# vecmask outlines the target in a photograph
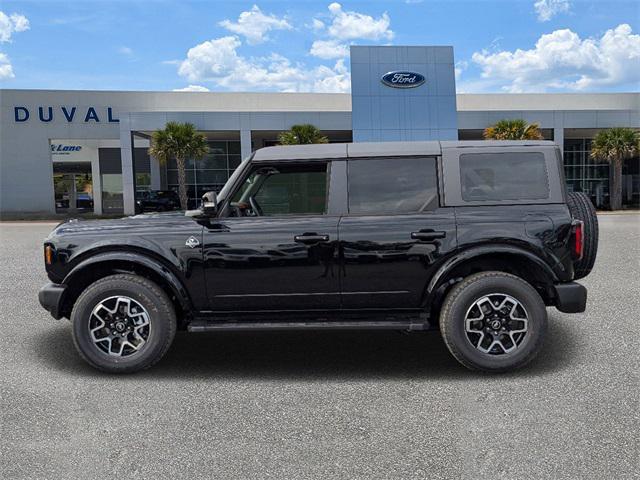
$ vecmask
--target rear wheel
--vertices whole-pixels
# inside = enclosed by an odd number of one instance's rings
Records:
[[[103,278],[90,285],[80,296],[74,306],[71,316],[74,343],[82,358],[95,368],[112,373],[128,373],[148,368],[161,359],[172,343],[176,329],[176,320],[173,306],[164,291],[153,282],[143,277],[130,274],[121,274]]]
[[[547,315],[543,300],[533,287],[520,278],[503,272],[484,272],[469,276],[453,288],[446,298],[440,314],[440,327],[443,338],[450,351],[459,362],[471,369],[495,372],[507,371],[521,367],[533,359],[541,348],[547,325]]]
[[[598,244],[598,236],[599,232],[598,225],[598,221],[595,209],[589,197],[583,192],[570,192],[567,196],[567,204],[573,218],[582,221],[584,226],[584,244],[583,257],[574,263],[574,278],[578,279],[586,277],[592,270],[596,259]]]

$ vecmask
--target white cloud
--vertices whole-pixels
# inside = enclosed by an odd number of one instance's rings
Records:
[[[393,31],[389,29],[390,21],[389,15],[385,12],[378,19],[362,13],[351,11],[344,11],[339,3],[334,2],[328,6],[330,21],[328,27],[319,19],[313,18],[313,30],[319,32],[326,31],[327,39],[314,41],[309,52],[310,55],[323,59],[346,58],[349,54],[349,42],[357,39],[370,40],[391,40],[394,36]]]
[[[343,60],[339,60],[333,67],[321,66],[310,68],[302,64],[293,64],[289,59],[277,54],[259,58],[250,58],[240,55],[237,50],[241,45],[240,39],[234,35],[206,41],[190,49],[187,53],[187,58],[180,63],[178,74],[193,82],[211,82],[218,87],[233,91],[249,91],[253,90],[274,91],[289,91],[346,92],[350,86],[350,77]]]
[[[227,36],[206,41],[188,50],[186,59],[181,62],[178,71],[179,75],[185,77],[191,81],[198,81],[202,79],[207,79],[216,78],[224,75],[233,70],[240,60],[235,50],[241,45],[241,41],[236,36]]]
[[[349,47],[345,44],[340,43],[336,40],[315,40],[313,43],[309,53],[313,56],[325,59],[343,58],[349,55]]]
[[[328,7],[329,13],[321,19],[315,17],[305,27],[314,32],[319,32],[325,37],[314,41],[309,52],[312,56],[327,60],[337,60],[333,66],[323,65],[312,67],[300,62],[295,63],[283,56],[275,53],[265,57],[246,57],[238,52],[244,42],[241,36],[251,45],[264,42],[269,31],[293,29],[286,19],[263,13],[255,4],[250,11],[242,12],[236,23],[225,19],[220,25],[236,34],[212,39],[201,43],[188,50],[186,58],[179,62],[178,74],[193,83],[209,82],[219,88],[235,91],[260,90],[267,91],[286,91],[347,92],[350,88],[350,75],[344,60],[349,54],[349,43],[356,39],[389,41],[395,36],[390,27],[390,18],[386,12],[376,17],[353,11],[345,11],[339,3],[331,3]]]
[[[631,27],[627,24],[622,24],[613,29],[608,30],[599,38],[589,38],[581,39],[579,35],[568,29],[557,30],[549,34],[542,35],[536,43],[534,48],[529,50],[502,51],[491,53],[487,51],[473,53],[472,61],[482,69],[481,77],[490,85],[500,87],[503,91],[516,92],[560,90],[584,91],[626,85],[638,85],[640,81],[640,35],[632,33]]]
[[[279,18],[272,14],[264,14],[257,5],[254,5],[251,10],[242,12],[239,16],[238,21],[235,23],[227,19],[219,22],[219,25],[232,32],[244,36],[249,44],[253,45],[265,42],[269,38],[265,35],[272,30],[291,30],[292,27],[285,18]]]
[[[25,31],[29,29],[29,20],[23,15],[15,13],[8,15],[1,11],[0,12],[0,42],[4,43],[12,41],[11,40],[13,33]]]
[[[311,28],[315,31],[320,31],[324,29],[325,28],[325,24],[320,20],[315,18],[312,20]]]
[[[556,15],[560,13],[565,13],[569,11],[570,7],[570,0],[537,0],[534,4],[534,10],[536,11],[539,21],[548,21]]]
[[[12,66],[8,57],[6,54],[0,52],[0,80],[3,80],[15,77]]]
[[[454,72],[456,81],[459,80],[460,76],[461,76],[462,72],[468,68],[468,62],[464,60],[462,60],[455,63],[455,65]]]
[[[0,12],[0,43],[4,43],[11,42],[14,33],[25,31],[29,29],[29,20],[23,15],[15,13],[8,15],[1,11]],[[12,65],[8,56],[4,53],[0,52],[0,80],[10,79],[15,77]]]
[[[199,85],[187,85],[189,86],[183,88],[173,89],[174,92],[208,92],[210,91],[207,87]]]
[[[313,87],[311,91],[325,93],[342,93],[349,92],[351,83],[350,74],[342,58],[336,62],[333,68],[331,68],[324,66],[317,67],[312,73],[313,79]]]
[[[328,8],[332,18],[331,23],[328,28],[328,34],[333,38],[341,40],[363,39],[372,40],[390,40],[394,37],[394,33],[389,29],[390,21],[389,15],[385,12],[377,19],[365,14],[352,11],[343,11],[341,4],[335,2],[330,4]]]
[[[124,46],[123,46],[118,49],[118,51],[119,53],[126,56],[132,56],[134,52],[133,51],[130,47]]]

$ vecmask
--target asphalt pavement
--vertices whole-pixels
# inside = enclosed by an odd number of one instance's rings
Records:
[[[600,217],[601,243],[594,273],[583,281],[589,290],[588,310],[585,314],[568,315],[549,308],[550,331],[542,353],[528,368],[501,376],[465,371],[449,354],[437,332],[403,335],[393,332],[280,332],[195,334],[179,333],[168,355],[151,370],[128,376],[112,376],[94,371],[81,360],[73,348],[68,320],[54,321],[38,304],[37,291],[46,282],[41,244],[53,223],[0,223],[0,401],[0,477],[4,479],[33,478],[87,479],[130,478],[281,478],[562,479],[638,479],[640,414],[639,356],[640,320],[640,215],[604,215]]]

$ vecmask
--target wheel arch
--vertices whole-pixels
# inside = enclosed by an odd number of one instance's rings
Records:
[[[69,318],[72,308],[80,294],[91,284],[100,278],[119,273],[130,273],[143,276],[150,279],[166,292],[174,305],[178,318],[182,318],[192,311],[192,303],[187,290],[177,276],[166,266],[142,253],[134,252],[112,252],[103,252],[87,258],[74,267],[66,276],[62,283],[67,286],[61,302],[61,311],[63,316]]]
[[[436,314],[450,288],[464,278],[472,274],[487,271],[499,271],[511,274],[521,278],[536,289],[547,305],[554,305],[554,283],[558,282],[558,277],[551,267],[534,254],[522,248],[506,245],[504,246],[492,246],[478,247],[461,252],[450,258],[441,265],[431,278],[427,286],[424,298],[424,305],[432,314]]]

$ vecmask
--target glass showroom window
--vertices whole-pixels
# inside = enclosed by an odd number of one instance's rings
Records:
[[[118,173],[108,173],[106,174],[101,174],[102,192],[102,201],[103,213],[106,214],[123,213],[123,193],[122,174]]]
[[[189,200],[189,208],[195,208],[199,205],[202,195],[208,191],[220,191],[229,177],[241,162],[240,147],[240,141],[210,141],[209,146],[209,152],[205,158],[196,161],[188,160],[186,166],[187,188]],[[169,189],[178,190],[178,174],[175,160],[170,160],[167,165],[167,185]]]
[[[564,164],[567,186],[569,191],[582,191],[589,195],[592,201],[597,208],[603,208],[609,204],[609,164],[598,162],[590,158],[591,144],[591,139],[582,139],[565,139],[564,146]]]

